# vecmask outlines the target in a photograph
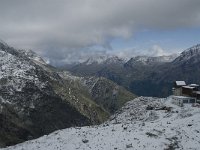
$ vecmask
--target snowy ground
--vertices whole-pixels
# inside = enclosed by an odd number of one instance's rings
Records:
[[[110,121],[98,126],[85,127],[79,128],[70,128],[62,130],[57,131],[49,135],[46,135],[38,139],[30,141],[7,148],[1,150],[78,150],[127,150],[138,150],[142,149],[151,150],[172,150],[176,149],[193,150],[200,150],[200,108],[196,107],[191,107],[191,104],[184,105],[184,107],[180,107],[172,104],[170,97],[166,99],[149,98],[145,97],[140,97],[129,102],[123,107],[121,111],[117,112],[116,115],[112,116]],[[154,110],[146,110],[148,105],[148,108]]]

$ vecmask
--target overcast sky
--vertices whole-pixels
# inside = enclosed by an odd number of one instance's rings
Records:
[[[0,0],[0,38],[13,47],[25,49],[31,49],[49,59],[51,63],[56,64],[79,60],[83,59],[91,55],[104,53],[116,54],[122,57],[128,57],[140,54],[157,55],[164,55],[178,52],[195,44],[200,43],[200,0]]]

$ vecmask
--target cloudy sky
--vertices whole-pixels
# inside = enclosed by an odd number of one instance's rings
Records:
[[[52,64],[60,64],[78,60],[82,60],[92,55],[99,54],[115,54],[124,57],[130,57],[136,55],[165,55],[182,51],[187,48],[200,42],[200,0],[0,0],[0,38],[12,46],[21,49],[32,49],[44,57],[49,59]]]

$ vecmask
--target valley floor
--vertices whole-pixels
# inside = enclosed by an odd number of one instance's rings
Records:
[[[101,125],[97,126],[92,126],[77,128],[70,128],[56,131],[49,135],[46,135],[38,139],[33,140],[20,144],[6,148],[0,150],[78,150],[76,149],[83,150],[139,150],[170,150],[179,149],[190,150],[188,149],[196,150],[200,150],[200,108],[196,107],[192,107],[191,104],[186,104],[182,107],[177,106],[171,103],[171,97],[164,99],[155,98],[147,97],[139,97],[129,102],[107,122]],[[146,110],[148,106],[150,110]]]

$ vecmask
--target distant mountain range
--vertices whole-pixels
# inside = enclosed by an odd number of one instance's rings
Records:
[[[124,87],[128,90],[138,95],[147,96],[154,96],[163,97],[167,96],[171,94],[171,90],[172,84],[175,80],[184,80],[188,83],[200,83],[200,77],[199,79],[200,69],[200,45],[196,45],[184,51],[179,55],[175,54],[168,56],[151,57],[145,56],[140,56],[134,57],[127,61],[120,61],[121,59],[120,58],[116,59],[116,57],[108,59],[119,60],[119,61],[108,61],[112,63],[106,63],[105,64],[106,60],[100,63],[92,63],[88,64],[84,62],[76,65],[67,70],[71,71],[74,75],[82,75],[86,76],[90,75],[97,76],[101,76],[107,78]]]
[[[74,126],[78,126],[98,124],[106,120],[110,115],[120,108],[125,103],[135,97],[135,95],[108,79],[101,77],[102,78],[94,77],[83,77],[73,76],[68,72],[57,69],[45,63],[45,62],[42,58],[32,51],[14,49],[3,42],[0,42],[0,147],[4,147],[8,145],[11,145],[22,142],[26,140],[36,138],[45,134],[47,134],[56,130]]]
[[[125,64],[125,66],[133,67],[138,64],[145,65],[156,65],[160,63],[173,62],[171,61],[175,60],[175,57],[176,59],[178,55],[176,54],[172,54],[174,55],[164,56],[153,57],[143,56],[137,56],[132,58],[128,61]]]

